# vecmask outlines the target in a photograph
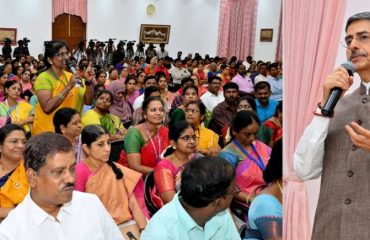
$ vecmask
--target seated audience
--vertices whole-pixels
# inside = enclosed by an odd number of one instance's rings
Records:
[[[191,86],[195,85],[195,83],[193,79],[189,77],[187,77],[181,80],[181,87],[177,92],[176,90],[175,96],[172,103],[171,109],[175,109],[181,105],[183,103],[184,99],[183,95],[183,91],[186,86]]]
[[[53,118],[53,123],[55,127],[55,133],[61,134],[70,141],[72,145],[76,155],[76,160],[78,164],[84,157],[82,151],[82,147],[80,135],[82,131],[82,125],[80,115],[75,109],[69,108],[60,108],[55,114]]]
[[[2,100],[5,94],[5,87],[4,89],[5,84],[8,80],[8,74],[7,74],[4,72],[0,72],[0,97]]]
[[[126,78],[125,83],[125,98],[131,105],[132,106],[137,97],[141,94],[140,93],[137,89],[136,91],[137,83],[137,81],[135,77],[130,75]]]
[[[98,125],[89,125],[84,128],[81,135],[83,149],[86,155],[86,159],[76,165],[76,182],[75,189],[84,192],[93,193],[97,195],[114,220],[119,226],[121,233],[125,236],[130,230],[139,240],[140,229],[144,229],[146,225],[146,220],[134,194],[134,189],[141,179],[141,174],[111,161],[109,157],[111,149],[110,142],[110,137],[107,131],[102,127]]]
[[[283,112],[282,107],[283,109],[282,102],[278,102],[280,103],[277,105],[275,114],[268,120],[262,125],[265,126],[270,130],[271,142],[273,143],[277,141],[278,139],[282,137],[283,131],[282,127],[283,121]]]
[[[0,145],[1,149],[0,164],[0,221],[7,217],[8,213],[20,203],[21,203],[29,190],[29,185],[26,176],[23,160],[23,152],[26,140],[24,129],[17,125],[13,124],[10,124],[0,128]]]
[[[91,124],[96,124],[101,125],[107,130],[111,137],[111,141],[123,139],[125,132],[126,134],[126,130],[121,123],[119,118],[114,115],[109,113],[109,110],[112,104],[113,99],[113,95],[110,91],[106,90],[101,90],[103,91],[98,92],[96,101],[95,106],[93,109],[87,111],[82,117],[82,123],[84,127]]]
[[[143,95],[144,95],[144,100],[149,97],[151,96],[155,97],[160,97],[160,91],[158,87],[156,86],[150,86],[146,88]],[[133,123],[132,125],[134,126],[143,122],[143,120],[144,120],[142,107],[140,107],[136,109],[133,114]],[[166,118],[166,115],[165,116]]]
[[[28,103],[19,99],[22,92],[22,88],[20,83],[15,80],[11,80],[6,82],[4,87],[5,89],[5,100],[0,103],[0,116],[3,120],[3,124],[10,123],[16,124],[22,127],[25,131],[29,133],[31,132],[32,124],[34,120],[33,113],[33,107]],[[4,118],[7,120],[4,122]]]
[[[141,240],[156,239],[170,239],[174,240],[181,239],[185,240],[202,239],[230,239],[234,240],[241,239],[228,209],[234,195],[236,193],[235,172],[233,168],[228,162],[221,158],[217,157],[202,157],[191,161],[187,164],[181,175],[181,183],[180,192],[175,195],[173,200],[160,209],[151,219],[141,236]]]
[[[258,83],[257,83],[254,88],[255,88],[255,94],[256,98],[255,101],[256,101],[257,113],[259,119],[261,123],[262,124],[267,120],[274,115],[276,110],[276,106],[278,105],[278,102],[273,99],[270,98],[271,94],[270,84],[267,82],[263,81]]]
[[[120,120],[123,125],[126,129],[130,126],[131,126],[133,119],[133,112],[129,102],[126,100],[125,96],[125,92],[126,90],[124,81],[118,80],[114,82],[109,86],[109,89],[113,95],[113,101],[109,109],[109,112],[113,115],[117,116]]]
[[[178,122],[170,123],[169,132],[170,148],[166,151],[165,156],[157,165],[154,171],[155,186],[158,191],[161,201],[155,202],[158,208],[171,201],[180,188],[181,176],[182,171],[188,162],[194,155],[196,151],[196,136],[192,127],[185,121],[180,121]],[[155,199],[155,195],[153,199]]]
[[[157,83],[154,75],[149,75],[151,76],[147,76],[144,80],[144,92],[146,88],[150,86],[157,86]],[[144,96],[143,94],[141,95],[135,99],[133,106],[134,111],[135,110],[142,106],[142,104],[144,100]]]
[[[247,74],[246,67],[243,65],[239,65],[238,72],[238,73],[231,81],[235,83],[239,86],[239,90],[241,95],[245,95],[247,94],[255,96],[254,95],[254,85],[251,79]]]
[[[282,76],[279,76],[278,64],[276,63],[274,63],[269,66],[269,70],[270,74],[267,78],[268,83],[270,84],[271,90],[271,99],[273,99],[277,101],[282,101],[283,97],[283,81]]]
[[[186,106],[186,121],[194,128],[197,139],[197,151],[203,155],[208,156],[217,156],[221,150],[221,149],[218,143],[219,141],[219,137],[216,133],[209,129],[201,125],[205,117],[206,109],[203,103],[199,99],[194,101],[190,101]]]
[[[271,148],[260,141],[256,140],[256,136],[259,128],[260,123],[256,114],[251,111],[241,111],[236,113],[231,123],[232,137],[233,135],[232,141],[226,146],[222,150],[219,156],[222,157],[231,163],[236,169],[236,180],[237,184],[241,190],[239,194],[235,196],[237,201],[248,204],[266,185],[263,179],[262,175],[268,162],[270,156]]]
[[[279,139],[275,144],[272,149],[271,157],[263,174],[263,178],[268,185],[253,201],[248,212],[248,220],[246,234],[244,240],[266,239],[282,240],[282,217],[283,213],[282,206],[282,199],[283,191],[282,187],[283,183],[282,178],[282,139]]]
[[[183,100],[182,104],[172,111],[171,115],[170,113],[171,122],[173,122],[185,120],[185,116],[186,104],[190,102],[191,101],[198,100],[199,98],[198,94],[198,90],[196,86],[192,85],[188,86],[186,86],[183,91]]]
[[[225,100],[222,92],[218,91],[220,90],[221,80],[219,77],[215,76],[213,77],[209,77],[208,80],[209,84],[208,87],[208,91],[201,96],[201,99],[202,101],[205,105],[208,111],[212,113],[213,109],[220,103]]]
[[[27,179],[30,186],[30,190],[23,201],[15,209],[10,212],[8,216],[0,225],[0,239],[19,239],[38,240],[61,239],[69,240],[80,239],[88,239],[92,240],[103,239],[110,240],[115,239],[123,239],[122,235],[111,217],[97,196],[90,194],[73,191],[75,179],[75,155],[72,146],[68,140],[59,134],[51,133],[42,133],[30,139],[25,148],[24,157]]]
[[[168,135],[168,130],[162,123],[165,113],[165,107],[163,102],[160,97],[148,97],[143,102],[142,106],[144,122],[128,129],[124,139],[124,150],[119,161],[128,166],[128,167],[145,175],[154,169],[160,160],[160,156],[164,149],[166,149],[169,144]]]

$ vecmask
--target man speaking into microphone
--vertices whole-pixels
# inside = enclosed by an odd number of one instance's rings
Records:
[[[325,78],[323,85],[323,96],[315,111],[313,120],[305,130],[297,146],[294,156],[294,170],[302,180],[309,180],[321,176],[321,188],[315,218],[312,239],[338,240],[343,239],[370,239],[370,156],[364,145],[358,144],[366,137],[357,135],[365,132],[365,128],[370,129],[370,42],[370,12],[362,12],[354,15],[348,19],[345,28],[346,34],[345,41],[347,58],[351,63],[342,64]],[[344,93],[351,85],[354,77],[350,76],[352,63],[362,82],[359,88],[352,93],[341,97],[338,102],[330,103],[329,111],[327,111],[328,100],[333,98],[333,94],[337,94],[339,89]]]

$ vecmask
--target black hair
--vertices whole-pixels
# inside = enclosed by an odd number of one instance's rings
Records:
[[[239,87],[236,83],[232,82],[230,82],[226,83],[223,87],[223,91],[225,92],[229,89],[237,89],[235,90],[239,91]]]
[[[189,82],[193,83],[191,84],[194,85],[194,80],[190,77],[186,77],[182,79],[181,82],[181,84],[182,88],[185,84],[185,83]]]
[[[53,118],[53,122],[56,134],[57,133],[62,134],[61,130],[61,126],[67,127],[68,123],[72,120],[72,118],[75,114],[79,114],[80,113],[76,110],[72,108],[60,108],[55,114]]]
[[[167,81],[167,78],[165,74],[163,71],[158,71],[155,75],[156,81],[158,85],[158,83],[159,81],[161,77],[162,77],[166,78]]]
[[[212,83],[215,79],[216,80],[220,81],[221,84],[222,80],[220,77],[216,76],[211,76],[213,77],[208,78],[208,83]]]
[[[153,92],[159,92],[160,94],[160,90],[158,86],[150,86],[146,88],[145,87],[144,94],[144,99],[149,97]]]
[[[101,73],[102,75],[102,73],[105,74],[105,77],[107,75],[105,71],[102,69],[98,70],[100,71],[96,71],[96,79],[98,79]]]
[[[38,173],[41,168],[46,164],[46,160],[57,153],[63,152],[65,153],[69,152],[73,152],[73,148],[71,142],[62,135],[54,133],[49,132],[45,132],[37,135],[30,138],[26,145],[24,153],[24,163],[26,169],[30,168]]]
[[[127,76],[127,78],[125,80],[125,84],[127,85],[130,80],[134,80],[136,85],[137,81],[137,80],[135,76],[131,75]]]
[[[98,92],[98,89],[101,87],[105,88],[103,89],[106,90],[105,85],[100,83],[97,83],[94,87],[94,93]]]
[[[83,128],[81,135],[81,140],[82,144],[86,144],[90,149],[91,144],[96,141],[100,137],[105,134],[109,134],[108,132],[103,126],[99,125],[87,125],[87,126]],[[121,170],[115,164],[110,158],[107,163],[112,169],[115,175],[116,175],[116,179],[118,180],[123,178],[123,174]]]
[[[149,75],[145,77],[144,82],[144,86],[148,80],[154,79],[155,81],[155,76],[151,75]]]
[[[267,87],[269,91],[271,91],[271,87],[270,84],[266,81],[261,81],[257,83],[254,87],[254,92],[258,92],[256,91],[259,90],[263,89]]]
[[[283,109],[283,105],[282,101],[279,101],[277,106],[276,109],[274,116],[277,117],[280,111],[282,114]]]
[[[185,107],[187,108],[190,105],[197,105],[199,109],[201,117],[202,115],[203,117],[206,113],[206,108],[204,104],[201,100],[194,100],[190,101],[189,103],[187,103]]]
[[[51,64],[48,60],[48,58],[52,59],[55,54],[58,53],[61,48],[65,47],[69,53],[69,48],[67,44],[64,41],[58,40],[55,41],[47,41],[45,44],[45,49],[44,58],[46,61],[44,62],[47,69],[51,68]]]
[[[22,84],[20,84],[21,83],[15,80],[9,80],[5,82],[4,86],[4,90],[8,89],[14,85],[17,84],[19,84],[19,85],[22,91]],[[5,98],[7,98],[7,94],[8,95],[6,91],[5,92]]]
[[[270,69],[274,68],[278,69],[278,64],[277,63],[273,63],[269,66],[269,70],[272,70]]]
[[[21,132],[25,133],[25,130],[21,127],[19,125],[13,124],[8,124],[0,128],[0,145],[3,145],[6,137],[12,132],[15,131],[23,131]]]
[[[283,155],[282,151],[283,147],[283,142],[281,137],[280,139],[276,141],[272,148],[271,155],[268,163],[264,172],[263,173],[263,178],[264,180],[267,184],[273,182],[282,178],[282,155]]]
[[[205,207],[218,198],[219,198],[228,194],[228,190],[235,177],[235,172],[231,164],[222,158],[218,157],[209,157],[207,156],[192,160],[187,164],[181,175],[181,187],[180,194],[183,201],[187,204],[195,208],[200,208]]]
[[[185,89],[184,87],[182,95],[185,96],[185,93],[190,89],[194,89],[196,92],[198,96],[198,88],[194,85],[187,85],[189,86],[185,86]]]
[[[184,121],[180,121],[170,122],[169,126],[169,130],[168,134],[169,140],[173,140],[176,142],[184,131],[185,130],[191,127],[187,121],[183,120]]]
[[[236,132],[238,132],[252,124],[254,122],[255,122],[259,125],[260,125],[260,121],[258,117],[255,112],[246,110],[248,111],[241,111],[236,113],[231,122],[232,129]]]
[[[348,28],[351,23],[358,20],[366,20],[370,21],[370,12],[360,12],[362,13],[358,13],[352,16],[348,19],[345,27],[345,31],[347,31]]]
[[[240,101],[246,100],[249,104],[254,112],[255,110],[256,112],[256,108],[257,110],[255,99],[251,96],[248,95],[238,98],[237,102],[237,106],[240,106],[238,105],[242,102]]]
[[[162,99],[160,98],[162,97],[156,96],[150,96],[146,98],[145,98],[142,104],[142,109],[144,114],[145,113],[148,111],[148,107],[151,102],[154,101],[158,101],[162,104],[163,108],[165,105]]]
[[[102,90],[98,92],[96,98],[98,98],[102,95],[104,94],[108,94],[110,97],[112,103],[114,98],[112,92],[108,90],[104,89],[106,90]]]

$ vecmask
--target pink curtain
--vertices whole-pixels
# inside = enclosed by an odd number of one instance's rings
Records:
[[[279,31],[278,34],[277,45],[276,50],[275,61],[283,60],[282,59],[282,50],[283,52],[282,45],[282,10],[280,10],[279,26],[278,31]]]
[[[87,0],[53,0],[52,11],[52,18],[54,23],[56,17],[59,15],[64,13],[72,15],[80,16],[83,22],[86,23],[87,17]]]
[[[344,31],[343,23],[346,4],[346,0],[319,0],[315,1],[309,0],[284,0],[283,11],[283,21],[284,77],[285,81],[284,90],[284,125],[289,127],[285,133],[284,153],[285,165],[289,171],[284,177],[285,182],[284,203],[284,214],[283,229],[284,239],[291,240],[307,240],[311,238],[311,226],[309,217],[306,185],[295,174],[293,168],[293,154],[297,143],[302,134],[304,129],[312,119],[312,113],[316,106],[322,95],[322,83],[326,75],[334,69],[334,65],[339,44],[340,32]]]
[[[229,58],[235,55],[240,59],[245,60],[245,57],[249,55],[253,56],[256,26],[257,6],[257,0],[221,0],[220,5],[217,50],[217,55],[221,57],[225,57]]]

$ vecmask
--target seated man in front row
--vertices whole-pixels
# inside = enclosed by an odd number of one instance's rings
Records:
[[[164,240],[169,239],[174,240],[178,239],[189,240],[201,239],[228,240],[241,239],[230,214],[227,210],[232,200],[236,188],[235,173],[230,163],[223,159],[218,157],[203,157],[193,160],[188,163],[183,172],[181,178],[181,186],[180,193],[176,194],[173,200],[160,209],[151,219],[141,236],[141,240],[158,239]]]
[[[0,225],[0,239],[13,240],[44,240],[55,239],[59,240],[100,239],[114,240],[123,238],[115,223],[100,201],[97,196],[90,194],[74,191],[75,173],[75,168],[76,162],[74,150],[70,142],[61,135],[52,133],[42,133],[30,139],[25,148],[24,159],[27,177],[30,187],[30,191],[22,202],[15,209],[10,212],[8,216]]]

